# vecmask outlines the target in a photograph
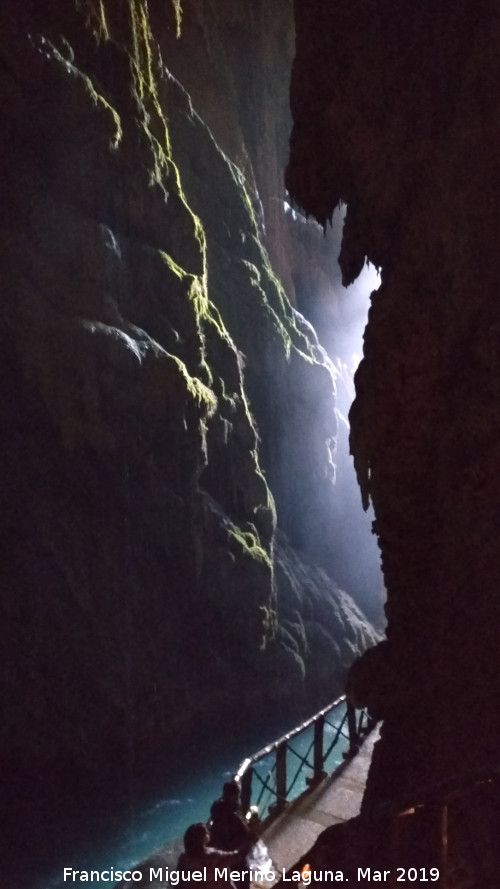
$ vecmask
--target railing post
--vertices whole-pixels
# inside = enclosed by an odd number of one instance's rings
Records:
[[[277,797],[276,802],[276,808],[278,812],[285,807],[287,800],[287,742],[285,741],[277,747],[276,754],[276,793]]]
[[[323,749],[324,727],[325,719],[323,714],[317,720],[314,725],[314,749],[313,753],[314,781],[320,781],[326,774],[323,768]]]
[[[439,874],[439,880],[436,885],[441,889],[446,889],[447,883],[447,868],[448,846],[448,805],[445,803],[438,805],[436,813],[437,829],[438,862]]]
[[[357,726],[357,730],[358,738],[360,738],[365,730],[364,719],[365,721],[365,711],[362,709],[360,712]]]
[[[251,802],[252,779],[253,775],[253,769],[250,765],[242,775],[241,784],[241,810],[246,814],[250,808]]]
[[[356,754],[359,750],[359,738],[356,720],[356,712],[354,707],[351,703],[347,702],[347,717],[349,740],[349,755],[352,756]]]
[[[400,855],[400,831],[403,815],[399,814],[392,817],[388,825],[388,832],[387,836],[388,842],[389,864],[390,869],[389,880],[390,889],[396,889],[397,885],[398,868],[401,860]]]

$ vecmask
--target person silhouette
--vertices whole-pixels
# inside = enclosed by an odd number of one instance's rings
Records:
[[[184,852],[178,857],[177,870],[185,872],[202,871],[206,867],[206,879],[204,885],[210,889],[238,889],[229,877],[230,869],[240,872],[241,864],[251,847],[253,841],[249,839],[242,847],[232,850],[217,849],[209,846],[209,833],[205,823],[196,823],[189,826],[184,835]],[[227,867],[227,879],[222,878],[219,871]]]
[[[221,850],[233,850],[238,848],[248,840],[251,833],[249,825],[241,813],[240,806],[240,788],[235,780],[224,783],[222,796],[211,805],[210,837],[210,844]]]

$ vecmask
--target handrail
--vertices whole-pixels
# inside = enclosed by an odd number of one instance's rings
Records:
[[[313,785],[326,775],[324,769],[325,763],[342,736],[348,743],[348,748],[343,754],[344,758],[354,755],[358,750],[361,737],[368,729],[368,719],[365,711],[360,711],[358,718],[354,708],[348,703],[344,694],[293,729],[243,761],[233,777],[241,785],[241,807],[244,812],[250,808],[251,802],[253,778],[257,779],[261,786],[260,794],[256,800],[259,805],[266,791],[274,798],[273,804],[269,806],[269,813],[274,815],[281,811],[292,798],[291,793],[306,768],[311,770],[311,774],[304,779],[308,785]],[[312,727],[314,728],[313,738],[304,755],[293,748],[290,743]],[[259,762],[274,753],[274,762],[264,777],[258,774],[255,767]],[[288,751],[300,761],[293,777],[288,774],[287,757]],[[345,704],[346,710],[339,724],[333,724],[327,719],[334,712],[339,710]],[[334,729],[334,737],[325,750],[325,725]],[[311,763],[310,756],[312,751],[313,757]],[[347,723],[347,735],[344,729]]]
[[[293,729],[257,752],[252,756],[244,760],[240,765],[238,770],[235,775],[235,779],[241,778],[243,771],[251,764],[262,758],[270,753],[283,743],[289,740],[302,732],[312,725],[322,716],[334,708],[345,702],[346,698],[344,694],[333,702]]]
[[[363,819],[367,822],[380,822],[384,820],[390,821],[410,811],[428,807],[435,804],[446,806],[472,788],[498,781],[500,786],[500,766],[488,765],[453,774],[438,782],[434,782],[421,787],[418,791],[408,792],[398,797],[375,805],[363,813]]]
[[[487,837],[483,849],[480,841],[484,833],[485,822],[481,817],[471,830],[470,807],[474,791],[483,791],[482,804],[487,800],[487,789],[498,798],[500,791],[500,766],[489,765],[452,775],[445,779],[428,785],[416,792],[403,795],[397,799],[375,806],[352,819],[329,828],[317,838],[316,843],[291,866],[274,887],[280,887],[291,880],[293,872],[300,872],[305,865],[313,869],[319,848],[323,842],[320,857],[323,862],[327,843],[335,845],[331,836],[325,836],[330,831],[347,831],[350,825],[358,825],[349,838],[350,848],[356,848],[361,861],[363,842],[373,840],[371,855],[375,847],[378,863],[382,849],[391,856],[385,862],[389,869],[385,873],[391,873],[388,885],[395,887],[400,875],[408,870],[409,878],[413,883],[420,872],[425,882],[429,882],[428,872],[436,889],[489,889],[498,886],[498,872],[499,854],[491,848]],[[427,836],[430,846],[424,859],[433,863],[427,867],[414,868],[415,848],[410,827],[401,828],[401,820],[413,818],[420,812],[427,817]],[[464,808],[463,799],[468,794],[468,809]],[[494,834],[494,825],[490,826],[490,841]],[[409,868],[401,867],[408,861],[413,865]],[[422,837],[422,827],[416,836]]]

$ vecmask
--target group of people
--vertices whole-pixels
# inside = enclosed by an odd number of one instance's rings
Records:
[[[236,884],[229,878],[229,873],[238,874],[237,886],[243,889],[248,889],[250,882],[250,870],[245,861],[257,839],[255,821],[249,821],[242,815],[240,807],[240,790],[237,781],[231,781],[224,784],[222,796],[212,804],[210,821],[208,826],[203,823],[192,824],[187,830],[184,836],[184,851],[179,857],[177,868],[186,872],[201,871],[206,867],[207,878],[204,886],[223,888],[225,881],[227,887],[235,888]],[[219,871],[227,866],[228,880],[216,879],[216,867]]]

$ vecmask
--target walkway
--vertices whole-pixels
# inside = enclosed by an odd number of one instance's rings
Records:
[[[280,816],[263,832],[262,837],[269,851],[276,877],[281,877],[283,868],[288,869],[312,846],[320,832],[326,827],[349,819],[359,813],[363,793],[374,744],[378,737],[378,730],[374,729],[365,740],[358,754],[344,764],[340,774],[330,775],[313,789],[304,794],[286,808]],[[169,885],[168,878],[149,880],[150,868],[165,875],[168,868],[174,869],[183,844],[180,840],[169,843],[135,868],[142,870],[145,876],[145,884],[156,889],[166,889]],[[252,889],[270,889],[271,883],[255,883]],[[138,883],[122,882],[120,886],[134,886]]]
[[[283,868],[288,869],[311,847],[322,830],[331,825],[350,819],[359,813],[374,743],[378,738],[379,734],[376,728],[364,742],[359,753],[347,762],[340,775],[327,777],[318,786],[291,805],[267,828],[262,837],[268,848],[276,873],[281,876]]]

